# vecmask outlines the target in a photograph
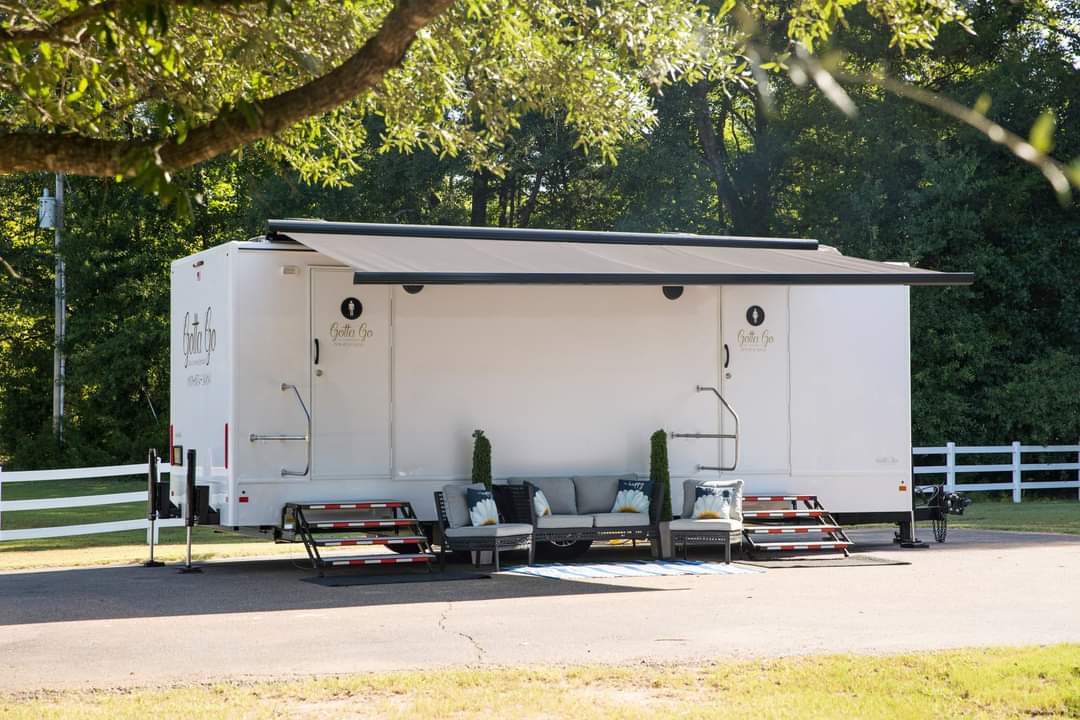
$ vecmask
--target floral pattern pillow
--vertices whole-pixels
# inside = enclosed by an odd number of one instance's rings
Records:
[[[723,486],[698,485],[695,489],[695,501],[693,507],[692,519],[730,519],[736,499],[737,492],[735,487]]]
[[[650,506],[650,498],[653,482],[645,480],[637,480],[619,479],[618,488],[614,504],[611,513],[648,513]]]
[[[543,517],[552,515],[552,511],[548,501],[542,490],[537,489],[533,497],[533,503],[536,517]]]
[[[475,526],[486,526],[499,524],[498,510],[494,501],[491,491],[468,488],[466,494],[467,503],[471,524]]]

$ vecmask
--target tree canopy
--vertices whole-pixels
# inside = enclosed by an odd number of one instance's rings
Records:
[[[427,148],[441,154],[465,153],[475,166],[494,165],[505,141],[529,112],[563,120],[574,132],[579,144],[611,159],[618,145],[655,124],[654,91],[672,81],[709,79],[734,88],[763,81],[762,67],[781,67],[797,48],[822,47],[857,7],[886,29],[892,45],[902,48],[929,46],[943,24],[968,22],[959,0],[837,0],[832,2],[751,0],[737,7],[734,0],[347,0],[336,4],[309,0],[4,0],[0,5],[0,172],[51,170],[85,175],[134,177],[158,190],[171,173],[259,140],[307,178],[339,183],[352,170],[364,143],[364,117],[382,117],[381,148]],[[758,31],[761,24],[781,28],[765,37]],[[810,73],[819,84],[828,82],[818,69]]]

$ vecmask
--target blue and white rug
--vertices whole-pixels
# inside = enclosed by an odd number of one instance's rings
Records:
[[[512,567],[505,570],[506,573],[563,580],[598,579],[610,578],[693,575],[735,575],[761,573],[762,569],[743,565],[698,561],[675,560],[673,561],[640,561],[610,562],[590,564],[554,564]]]

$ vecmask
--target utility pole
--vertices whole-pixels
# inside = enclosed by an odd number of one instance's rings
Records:
[[[65,264],[61,251],[61,234],[63,226],[65,210],[64,197],[64,173],[58,172],[56,176],[55,192],[56,196],[56,217],[54,242],[55,256],[55,322],[53,415],[53,428],[58,444],[63,445],[65,372],[65,357],[63,349],[66,336],[66,287]]]
[[[54,306],[53,414],[52,419],[53,431],[59,445],[63,444],[65,368],[65,357],[63,351],[66,333],[66,288],[65,265],[61,252],[61,245],[64,211],[64,173],[57,173],[55,183],[55,198],[50,198],[47,187],[44,191],[39,203],[39,226],[44,229],[53,228],[55,232],[54,239],[55,271]]]

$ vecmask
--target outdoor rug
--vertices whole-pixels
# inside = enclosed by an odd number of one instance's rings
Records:
[[[910,565],[910,562],[868,555],[854,554],[848,557],[824,558],[819,559],[807,558],[778,559],[766,560],[740,560],[741,564],[762,568],[774,569],[779,568],[805,568],[838,567],[884,566],[901,565]]]
[[[699,561],[674,560],[676,561],[639,561],[609,562],[590,564],[553,564],[526,566],[518,566],[506,569],[504,573],[564,580],[599,579],[630,577],[697,575],[731,575],[760,573],[764,570],[741,565]]]

